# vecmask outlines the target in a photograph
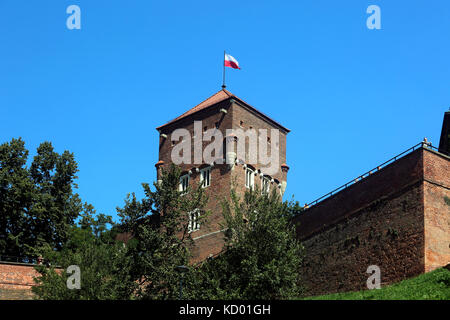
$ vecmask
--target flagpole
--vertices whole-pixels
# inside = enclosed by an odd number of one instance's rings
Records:
[[[225,58],[226,52],[224,49],[223,64],[223,82],[222,89],[225,89],[226,88],[225,81]]]

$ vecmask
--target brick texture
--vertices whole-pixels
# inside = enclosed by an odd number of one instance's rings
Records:
[[[167,134],[167,138],[160,136],[159,161],[163,161],[162,169],[167,168],[172,161],[171,154],[174,146],[170,137],[174,130],[181,128],[187,129],[194,138],[194,121],[202,121],[202,130],[216,128],[221,131],[225,138],[227,129],[241,129],[245,131],[251,128],[256,130],[267,129],[270,138],[270,129],[279,129],[279,142],[278,172],[270,177],[274,179],[271,187],[276,188],[281,181],[286,181],[286,173],[282,173],[280,166],[286,162],[286,138],[287,132],[281,129],[245,105],[229,99],[211,106],[168,125],[161,129],[161,133]],[[221,202],[230,199],[231,188],[235,188],[238,193],[242,195],[245,191],[245,171],[242,164],[236,165],[231,169],[227,164],[214,164],[211,173],[211,185],[205,188],[205,192],[209,199],[205,209],[210,211],[207,222],[202,224],[200,230],[195,231],[191,234],[195,242],[193,264],[218,253],[223,249],[223,220]],[[192,172],[190,176],[190,184],[192,188],[200,183],[200,173],[195,172],[195,167],[200,169],[209,165],[209,163],[194,164],[194,142],[192,138],[191,149],[191,164],[181,164],[180,167],[183,173]],[[256,185],[261,189],[261,180],[259,176],[254,178]],[[203,150],[211,142],[203,141]],[[253,169],[262,169],[260,165],[254,164]],[[224,146],[222,157],[226,157],[226,150]],[[227,114],[220,112],[221,108],[227,110]],[[248,152],[245,159],[241,159],[248,163]],[[246,139],[246,150],[248,150],[248,139]],[[267,151],[270,152],[270,144]],[[180,143],[176,140],[175,144]]]
[[[450,196],[448,176],[450,159],[427,149],[418,149],[357,183],[312,207],[294,219],[298,223],[297,232],[307,251],[302,274],[308,295],[313,295],[366,289],[366,281],[369,276],[366,272],[368,266],[373,265],[380,267],[382,284],[390,284],[431,270],[449,263],[450,228],[449,221],[449,207],[444,201],[444,196]]]
[[[35,270],[33,265],[19,264],[0,262],[0,300],[28,300],[33,298],[33,295],[31,291],[31,287],[35,284],[33,278],[39,275]]]
[[[449,158],[435,153],[427,152],[424,156],[424,198],[425,242],[425,272],[431,271],[446,264],[450,263],[450,205],[445,201],[446,197],[450,200],[450,163]]]

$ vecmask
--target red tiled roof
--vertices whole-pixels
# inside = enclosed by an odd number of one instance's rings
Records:
[[[281,125],[255,108],[248,104],[244,101],[225,89],[222,89],[199,104],[189,110],[178,117],[170,121],[165,124],[158,127],[155,129],[159,130],[164,127],[199,111],[205,109],[209,107],[225,100],[229,98],[233,98],[240,101],[250,108],[276,124],[288,132],[291,131],[290,130]]]

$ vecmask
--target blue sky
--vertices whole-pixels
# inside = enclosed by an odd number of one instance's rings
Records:
[[[0,144],[14,137],[23,137],[32,156],[40,142],[50,140],[58,153],[68,149],[75,154],[79,167],[78,191],[83,200],[93,204],[98,211],[115,216],[115,206],[121,206],[127,193],[133,191],[142,196],[140,183],[155,181],[154,165],[158,159],[158,135],[155,128],[197,104],[221,88],[223,50],[227,51],[239,61],[242,70],[227,70],[227,89],[292,130],[288,136],[287,157],[290,168],[286,198],[293,194],[302,204],[319,197],[427,137],[437,146],[444,112],[449,109],[450,41],[450,1],[426,1],[348,1],[171,1],[46,1],[0,0],[0,113],[1,117]],[[73,3],[81,8],[81,30],[68,30],[66,8]],[[366,8],[373,4],[381,8],[381,30],[368,30]]]

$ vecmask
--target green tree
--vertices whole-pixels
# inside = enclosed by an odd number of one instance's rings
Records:
[[[242,200],[233,190],[231,194],[231,201],[224,201],[223,208],[226,229],[224,252],[217,257],[206,261],[200,265],[186,287],[191,289],[189,294],[191,298],[210,299],[288,299],[298,297],[302,291],[300,275],[300,270],[303,254],[303,247],[297,239],[294,226],[289,223],[293,213],[299,210],[298,205],[293,202],[283,202],[275,191],[269,195],[261,195],[259,190],[246,192]]]
[[[61,154],[55,152],[50,142],[45,142],[40,145],[30,167],[26,166],[28,154],[23,140],[19,138],[0,145],[0,254],[24,259],[33,252],[33,248],[39,247],[45,243],[58,250],[68,237],[68,233],[82,209],[81,201],[78,195],[72,191],[77,187],[75,183],[77,168],[77,164],[72,153],[65,151]]]
[[[91,206],[87,205],[79,226],[73,226],[70,230],[68,239],[60,251],[56,251],[46,243],[39,251],[44,258],[45,264],[35,267],[41,275],[35,279],[37,285],[32,288],[37,299],[54,300],[103,300],[130,299],[134,297],[133,292],[137,289],[137,284],[131,276],[132,260],[127,254],[127,247],[121,242],[115,241],[115,232],[107,228],[107,224],[113,224],[111,217],[100,214],[94,218],[95,212]],[[80,267],[80,289],[69,289],[67,285],[68,277],[72,275],[65,272],[71,264]]]
[[[24,245],[26,241],[24,231],[28,229],[28,221],[27,216],[34,199],[34,184],[25,165],[28,157],[28,150],[25,149],[24,142],[20,139],[12,139],[10,143],[5,143],[0,146],[0,255],[23,256],[25,251]]]
[[[55,152],[50,142],[44,142],[37,148],[37,154],[34,158],[30,168],[30,173],[35,185],[35,197],[34,202],[30,210],[28,230],[29,235],[28,240],[31,246],[38,246],[42,243],[46,243],[58,251],[68,237],[68,232],[75,222],[83,208],[81,201],[78,195],[73,193],[73,188],[78,188],[74,182],[78,169],[73,154],[65,150],[61,155]]]
[[[122,220],[122,231],[128,232],[132,237],[127,246],[134,265],[132,274],[139,283],[139,288],[136,292],[137,297],[141,299],[177,299],[178,293],[179,275],[176,270],[176,266],[189,264],[193,242],[188,228],[189,220],[189,214],[195,210],[202,212],[200,219],[204,221],[207,216],[203,209],[207,199],[200,185],[195,188],[189,188],[187,192],[183,194],[179,191],[180,170],[172,164],[168,170],[163,170],[161,184],[154,183],[155,191],[152,191],[148,184],[143,184],[145,198],[141,201],[137,201],[134,194],[127,196],[124,208],[118,208],[118,213]]]

